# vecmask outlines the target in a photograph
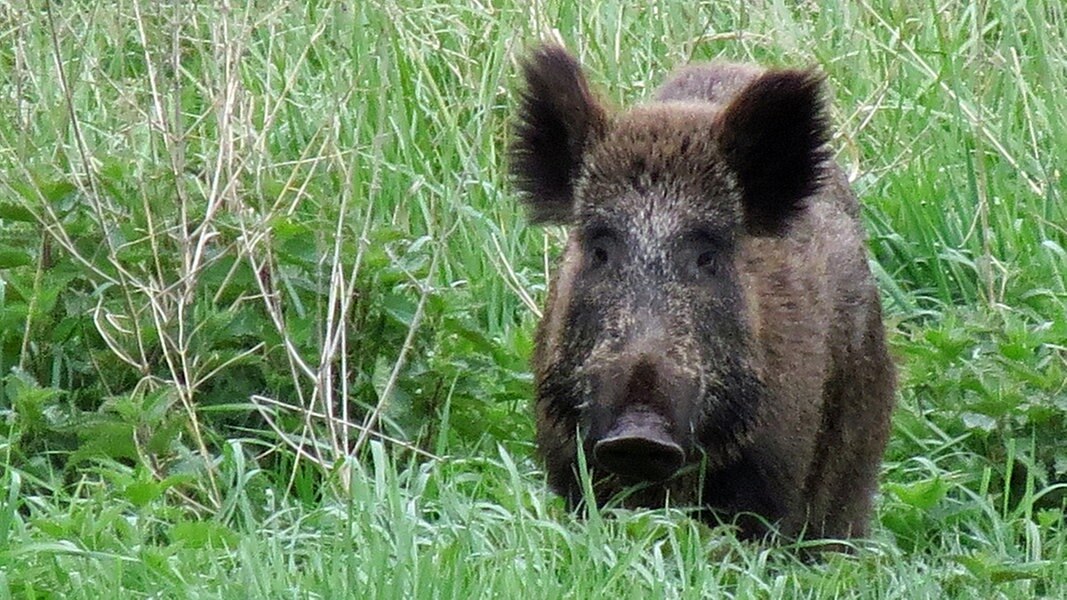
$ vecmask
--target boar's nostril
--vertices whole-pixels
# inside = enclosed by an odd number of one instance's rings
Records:
[[[661,481],[670,477],[684,464],[685,454],[681,446],[672,439],[662,418],[650,413],[641,412],[624,414],[604,438],[595,443],[593,451],[597,464],[611,472],[627,479],[645,481]]]
[[[684,464],[684,452],[678,444],[639,437],[617,437],[597,442],[594,449],[596,462],[606,469],[625,478],[644,481],[662,481],[674,474]]]

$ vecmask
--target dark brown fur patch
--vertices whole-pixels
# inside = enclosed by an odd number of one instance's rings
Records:
[[[725,104],[743,88],[760,76],[765,70],[753,65],[719,62],[707,64],[690,65],[678,70],[657,91],[655,97],[657,102],[674,101],[689,101],[698,100],[716,104]]]
[[[803,200],[817,190],[822,180],[821,168],[828,156],[826,147],[828,129],[821,97],[822,76],[810,71],[779,70],[766,72],[737,95],[719,117],[719,143],[728,162],[738,175],[745,196],[746,222],[752,233],[779,233],[792,215],[802,207]]]
[[[589,137],[604,128],[606,117],[604,110],[592,94],[577,62],[564,49],[554,46],[545,46],[533,53],[523,64],[525,86],[522,93],[511,153],[511,169],[533,223],[565,223],[571,217],[574,183],[582,163],[582,154]]]

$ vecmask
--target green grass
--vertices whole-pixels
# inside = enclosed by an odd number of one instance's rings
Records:
[[[1067,597],[1067,435],[1067,214],[1064,171],[1067,152],[1067,11],[1053,0],[683,3],[636,7],[630,2],[572,3],[266,3],[224,11],[205,3],[16,2],[0,5],[0,538],[0,598],[105,597],[887,597],[918,598]],[[727,528],[708,529],[675,509],[573,518],[547,490],[532,458],[527,360],[548,270],[563,232],[527,228],[507,181],[504,154],[520,55],[538,40],[557,35],[582,58],[595,85],[616,105],[640,101],[677,64],[718,57],[777,65],[817,65],[828,74],[837,155],[861,196],[894,349],[901,361],[901,391],[872,540],[859,541],[857,553],[806,564],[795,548],[740,544]]]
[[[765,548],[740,543],[723,530],[709,530],[676,511],[647,511],[576,521],[543,492],[538,475],[503,451],[441,464],[393,463],[379,446],[374,446],[370,461],[355,470],[350,493],[310,505],[275,495],[234,492],[230,510],[200,521],[158,499],[143,505],[132,499],[129,486],[84,482],[75,492],[54,497],[24,496],[4,512],[15,524],[4,532],[16,541],[4,553],[8,568],[0,590],[19,598],[60,594],[73,598],[114,597],[125,594],[168,597],[604,597],[875,597],[928,598],[954,597],[1060,597],[1067,584],[1061,563],[1065,544],[1062,517],[1033,519],[1022,510],[1006,511],[957,481],[945,480],[940,505],[920,516],[928,522],[912,531],[917,539],[907,547],[880,531],[873,540],[860,542],[855,556],[833,556],[818,564],[802,563],[794,548]],[[225,461],[220,468],[227,475],[253,484],[264,476]],[[898,500],[882,503],[882,519],[908,517],[913,507]],[[925,474],[941,471],[930,461]],[[18,496],[17,483],[7,489]]]

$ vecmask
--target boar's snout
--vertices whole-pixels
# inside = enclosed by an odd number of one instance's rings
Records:
[[[636,409],[626,412],[618,418],[613,428],[601,439],[595,443],[593,451],[595,460],[602,468],[627,479],[646,481],[662,481],[673,475],[685,463],[685,451],[671,437],[668,424],[664,418],[651,411]]]
[[[687,460],[686,448],[691,441],[684,437],[692,418],[698,392],[696,378],[682,372],[675,361],[667,358],[668,353],[662,340],[651,343],[646,340],[639,343],[640,351],[622,351],[618,358],[600,371],[596,379],[594,409],[589,414],[592,418],[587,444],[591,447],[593,459],[599,467],[628,481],[658,482],[670,478]]]

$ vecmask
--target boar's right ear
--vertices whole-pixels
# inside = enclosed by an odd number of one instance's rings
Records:
[[[814,193],[822,183],[824,164],[828,157],[825,145],[828,140],[828,130],[822,98],[823,77],[814,71],[786,70],[770,70],[743,89],[720,115],[718,125],[720,146],[728,163],[737,175],[744,198],[745,223],[749,230],[758,235],[772,235],[782,232],[788,225],[791,217],[803,207],[805,198]]]
[[[588,140],[602,133],[606,122],[606,111],[593,96],[577,61],[562,47],[547,45],[535,51],[522,65],[525,83],[521,97],[510,155],[512,173],[532,222],[564,224],[572,218],[574,182],[578,175]]]

